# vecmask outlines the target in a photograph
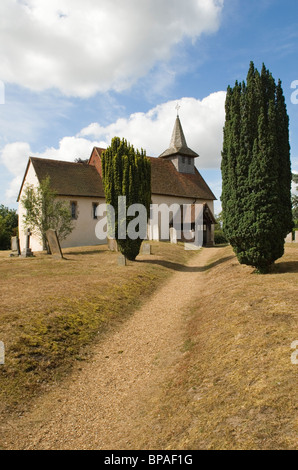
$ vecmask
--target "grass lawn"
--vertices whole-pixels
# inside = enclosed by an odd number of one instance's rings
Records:
[[[138,449],[244,449],[298,449],[298,412],[297,389],[298,365],[292,363],[292,343],[298,340],[298,244],[287,244],[284,257],[277,261],[272,273],[265,275],[255,274],[253,268],[239,265],[230,246],[222,247],[203,270],[203,289],[197,289],[196,300],[182,312],[185,319],[185,335],[180,356],[173,366],[166,382],[158,391],[148,409],[148,419],[144,419],[144,431],[138,428]],[[6,345],[6,363],[0,367],[1,412],[22,411],[32,398],[47,390],[69,372],[76,361],[84,361],[92,356],[92,344],[117,327],[174,272],[184,266],[193,253],[184,250],[183,245],[172,245],[168,243],[152,243],[153,255],[140,257],[126,267],[117,267],[117,254],[109,252],[105,247],[65,250],[65,260],[56,261],[43,253],[31,259],[9,259],[7,251],[0,253],[1,304],[0,309],[0,339]],[[155,423],[156,431],[146,431],[147,423]]]
[[[61,379],[68,372],[75,361],[84,361],[90,356],[92,341],[97,340],[111,327],[115,327],[137,308],[176,268],[186,263],[192,253],[184,250],[184,246],[152,242],[152,256],[139,256],[136,262],[129,262],[127,267],[117,267],[117,253],[109,252],[105,246],[84,248],[76,248],[63,250],[66,259],[57,261],[42,252],[31,259],[9,258],[9,252],[0,252],[0,290],[1,294],[0,315],[0,341],[4,342],[6,350],[5,365],[0,365],[0,412],[20,410],[36,395],[48,389],[51,383]],[[151,260],[160,261],[156,265],[147,261]]]
[[[155,413],[161,429],[158,441],[150,444],[156,448],[179,449],[298,449],[298,408],[297,391],[298,365],[292,364],[291,357],[294,351],[291,346],[298,338],[298,244],[288,244],[283,258],[277,261],[274,272],[267,275],[254,274],[254,270],[247,266],[240,266],[230,247],[223,248],[220,256],[212,262],[206,272],[205,288],[198,294],[197,300],[189,309],[186,319],[188,326],[183,350],[184,356],[177,365],[171,381],[164,388]],[[139,444],[145,446],[149,443]]]

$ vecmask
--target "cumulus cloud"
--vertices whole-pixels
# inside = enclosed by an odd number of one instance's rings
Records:
[[[194,98],[183,98],[179,100],[180,108],[180,117],[188,146],[197,152],[200,156],[197,163],[202,168],[218,168],[220,164],[220,159],[222,144],[225,115],[225,92],[221,91],[212,94],[202,100],[198,100]],[[146,113],[134,113],[127,119],[119,119],[114,123],[104,127],[97,123],[92,123],[81,131],[78,136],[85,138],[92,138],[107,143],[115,136],[124,137],[137,148],[144,148],[149,156],[158,156],[168,148],[175,119],[175,111],[176,101],[170,101],[154,108]]]
[[[73,136],[74,137],[66,137],[61,140],[58,148],[47,148],[43,153],[32,152],[30,145],[25,142],[17,142],[8,144],[2,149],[0,161],[14,177],[11,181],[5,195],[7,204],[14,204],[16,201],[27,165],[29,156],[32,156],[40,158],[47,158],[56,160],[73,161],[79,157],[85,159],[89,158],[93,147],[99,144],[101,142],[93,142],[89,140]]]
[[[1,79],[6,82],[15,83],[39,91],[54,87],[71,96],[89,97],[99,91],[103,92],[111,89],[122,91],[147,74],[156,64],[169,60],[174,52],[175,46],[186,38],[195,41],[201,34],[214,32],[218,29],[224,0],[188,0],[187,5],[179,0],[82,0],[1,0],[0,5],[1,28],[0,33],[0,45]]]
[[[59,143],[59,147],[57,148],[52,147],[48,148],[42,153],[32,152],[30,145],[25,142],[17,142],[5,145],[1,153],[1,161],[5,166],[13,175],[18,176],[24,173],[29,157],[32,156],[40,158],[47,158],[56,160],[71,161],[78,157],[84,158],[89,158],[91,152],[92,146],[97,145],[97,142],[92,142],[89,140],[73,136],[74,137],[64,137]]]
[[[148,155],[157,157],[169,147],[172,132],[175,121],[175,111],[176,101],[170,101],[157,106],[146,113],[136,113],[125,119],[120,119],[105,127],[97,123],[92,123],[80,131],[77,135],[64,137],[59,143],[58,147],[47,148],[43,153],[33,153],[28,142],[17,142],[6,145],[3,149],[1,155],[1,161],[14,177],[6,195],[11,201],[16,199],[29,156],[69,161],[79,157],[83,159],[89,158],[93,147],[97,146],[105,148],[110,144],[112,138],[116,136],[123,137],[136,147],[145,149]],[[201,101],[194,98],[183,98],[179,101],[180,107],[180,117],[188,146],[200,155],[196,163],[199,169],[214,168],[219,168],[225,115],[225,92],[221,91],[210,95]]]
[[[12,144],[7,144],[3,149],[1,153],[1,162],[9,171],[13,176],[13,178],[10,182],[8,190],[6,192],[6,198],[5,203],[10,204],[14,204],[16,201],[22,181],[23,175],[25,171],[27,163],[28,156],[30,153],[30,145],[25,142],[16,142]]]
[[[17,176],[24,173],[26,166],[28,157],[30,154],[30,145],[25,142],[16,142],[11,144],[7,144],[2,151],[1,156],[1,161],[5,166],[13,175]]]
[[[83,138],[76,136],[69,136],[63,138],[59,143],[59,147],[57,148],[52,147],[47,149],[42,153],[35,153],[34,156],[41,158],[47,158],[56,160],[60,160],[73,162],[76,158],[80,158],[85,159],[89,158],[93,147],[98,145],[101,143],[98,141],[93,141]]]

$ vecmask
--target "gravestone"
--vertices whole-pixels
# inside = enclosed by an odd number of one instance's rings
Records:
[[[20,251],[19,239],[18,236],[14,236],[16,237],[11,237],[11,248],[12,254],[11,252],[10,257],[19,256],[20,256],[21,252]]]
[[[5,347],[3,342],[1,340],[0,343],[0,365],[4,365],[5,363]]]
[[[51,253],[54,259],[61,259],[64,257],[63,256],[59,240],[57,234],[58,233],[54,230],[50,229],[46,232],[46,235]]]
[[[175,228],[171,227],[170,230],[170,243],[177,244],[177,232]]]
[[[151,253],[151,247],[150,243],[143,243],[142,248],[142,254],[146,255],[150,255]]]
[[[33,254],[30,247],[30,238],[32,234],[31,233],[30,229],[27,229],[26,233],[26,242],[25,247],[21,254],[22,257],[32,257],[33,255]]]
[[[202,247],[202,245],[201,245],[196,242],[184,242],[184,249],[188,251],[197,251],[201,249]]]
[[[125,266],[127,265],[127,261],[126,257],[122,254],[121,253],[118,257],[118,266]]]
[[[117,240],[113,238],[108,237],[108,248],[111,252],[112,251],[118,252],[118,249]]]
[[[293,242],[293,237],[292,232],[288,234],[285,240],[286,243],[289,243]]]

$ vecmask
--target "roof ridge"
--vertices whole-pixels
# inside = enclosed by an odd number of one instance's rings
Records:
[[[38,157],[31,157],[30,155],[29,159],[33,161],[35,160],[45,162],[52,162],[66,164],[74,165],[78,165],[78,163],[76,162],[71,162],[67,161],[48,158]]]

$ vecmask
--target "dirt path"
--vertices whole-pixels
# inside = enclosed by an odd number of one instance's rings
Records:
[[[189,264],[183,271],[176,272],[156,293],[153,297],[115,332],[97,345],[93,359],[82,366],[82,370],[77,366],[71,376],[49,393],[38,400],[30,413],[2,425],[1,443],[8,449],[138,449],[139,433],[158,433],[158,423],[152,422],[148,412],[155,406],[160,388],[170,377],[176,362],[183,353],[186,308],[199,294],[204,282],[204,266],[219,252],[220,248],[203,249]]]

